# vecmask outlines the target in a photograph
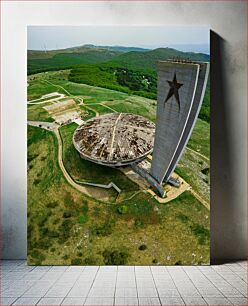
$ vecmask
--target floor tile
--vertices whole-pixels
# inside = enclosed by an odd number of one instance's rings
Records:
[[[87,297],[88,294],[90,290],[90,286],[89,285],[85,285],[83,284],[81,285],[77,285],[73,286],[71,290],[68,293],[67,297]]]
[[[207,305],[207,304],[203,298],[199,297],[183,297],[183,299],[186,305],[199,306]]]
[[[85,302],[86,298],[65,298],[62,303],[61,305],[66,305],[70,306],[68,305],[75,306],[73,305],[83,306]]]
[[[45,295],[45,297],[51,297],[55,298],[60,297],[65,297],[68,293],[70,290],[72,286],[71,285],[67,286],[69,285],[55,285],[51,287]]]
[[[233,305],[237,305],[241,306],[245,305],[246,306],[248,305],[248,299],[246,298],[228,298],[228,299]]]
[[[138,298],[128,298],[120,297],[116,297],[115,300],[115,305],[122,306],[129,306],[127,305],[133,306],[138,305]]]
[[[61,304],[63,300],[63,298],[42,298],[37,305],[42,305],[46,306],[50,305],[49,306],[53,305],[57,306]]]
[[[162,297],[164,298],[160,298],[160,299],[162,306],[181,305],[185,305],[184,301],[180,298],[176,298]]]
[[[18,299],[15,297],[10,298],[12,297],[1,297],[0,304],[1,305],[5,306],[12,305],[13,302],[16,302],[14,301]]]
[[[40,299],[41,298],[37,298],[31,297],[32,298],[24,297],[24,298],[22,297],[18,299],[17,299],[13,305],[22,305],[27,306],[36,305]]]
[[[204,298],[208,305],[213,306],[223,306],[232,305],[230,301],[226,298],[225,297],[221,298]]]
[[[115,288],[113,287],[104,287],[100,288],[92,288],[89,293],[88,297],[102,297],[100,298],[104,297],[108,297],[109,298],[114,297]]]
[[[104,305],[109,306],[114,305],[114,298],[99,298],[93,297],[95,298],[87,298],[84,305],[91,306],[100,306]]]
[[[177,289],[176,288],[174,289],[161,288],[157,288],[159,296],[160,297],[169,297],[173,298],[176,297],[180,297],[180,295]]]
[[[139,300],[139,306],[149,306],[147,305],[156,306],[160,306],[161,304],[159,298],[145,297],[147,298],[141,298],[137,299]]]
[[[137,291],[136,287],[127,288],[119,287],[121,288],[116,288],[115,295],[115,297],[121,297],[130,298],[137,297]]]
[[[136,283],[135,279],[131,280],[125,279],[118,280],[120,279],[118,279],[116,283],[116,287],[136,287]]]
[[[138,297],[157,297],[158,295],[158,293],[155,287],[150,287],[152,288],[146,287],[148,288],[144,287],[138,287]]]
[[[20,305],[34,304],[45,305],[84,305],[113,305],[115,300],[115,305],[138,305],[142,306],[149,305],[171,305],[207,305],[246,305],[247,286],[246,263],[237,263],[229,265],[214,266],[188,267],[176,266],[164,267],[156,266],[152,267],[146,266],[106,266],[102,267],[94,266],[55,266],[28,267],[25,261],[3,261],[1,277],[2,293],[1,305],[10,305],[14,303]]]

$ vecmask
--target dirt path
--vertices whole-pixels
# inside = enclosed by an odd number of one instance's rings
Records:
[[[209,211],[210,209],[210,203],[206,201],[197,193],[191,188],[189,190],[193,195],[193,196],[199,200]]]
[[[211,160],[209,158],[202,154],[188,147],[186,147],[186,149],[192,152],[201,157],[207,161],[209,162]]]
[[[63,153],[63,147],[62,142],[58,128],[54,130],[54,132],[57,138],[58,142],[58,160],[60,168],[65,178],[70,185],[79,191],[89,196],[92,196],[90,192],[88,191],[86,187],[76,184],[69,174],[68,173],[64,166],[62,157]]]
[[[108,191],[102,190],[101,189],[101,188],[90,187],[86,187],[82,185],[76,183],[69,174],[66,169],[63,163],[63,145],[61,137],[59,131],[59,127],[56,123],[44,122],[32,121],[28,121],[28,125],[34,126],[37,127],[48,130],[55,133],[55,135],[58,141],[58,160],[59,166],[66,180],[72,187],[76,189],[80,192],[93,198],[100,199],[103,201],[108,202],[109,200],[109,196]]]
[[[108,106],[103,103],[99,103],[100,105],[113,111],[114,112],[118,112],[112,108]]]
[[[76,99],[81,103],[78,104],[85,106],[83,107],[87,108],[95,113],[96,117],[100,116],[99,115],[99,112],[98,112],[94,109],[86,105],[82,100],[80,101],[81,100],[77,97],[73,95],[63,87],[60,85],[58,85],[46,80],[43,81],[53,86],[60,88],[70,96]]]
[[[96,117],[100,116],[99,112],[97,111],[91,107],[89,107],[86,103],[85,105],[82,101],[81,106],[82,104],[85,108],[90,110],[94,112],[96,116]]]
[[[53,86],[60,88],[70,96],[72,95],[63,87],[59,85],[55,84],[52,83],[52,82],[45,80],[42,81],[45,82]]]

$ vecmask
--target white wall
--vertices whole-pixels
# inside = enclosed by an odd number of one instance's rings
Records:
[[[121,2],[59,1],[2,1],[2,100],[2,147],[1,151],[2,165],[1,173],[2,187],[1,223],[3,231],[3,257],[7,259],[25,258],[27,245],[26,232],[27,219],[26,214],[27,191],[26,180],[26,25],[81,25],[86,24],[109,25],[118,24],[143,25],[190,24],[208,25],[218,35],[212,34],[212,59],[212,134],[211,165],[212,169],[211,224],[211,258],[216,259],[240,259],[246,257],[246,150],[247,146],[246,131],[247,74],[246,49],[246,1],[234,1],[201,1]]]

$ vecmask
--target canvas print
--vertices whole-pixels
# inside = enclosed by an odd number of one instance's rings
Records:
[[[192,265],[209,264],[210,256],[210,97],[209,74],[210,57],[209,46],[209,29],[205,26],[165,26],[161,27],[101,26],[30,26],[27,30],[27,165],[28,187],[28,264],[33,265]]]

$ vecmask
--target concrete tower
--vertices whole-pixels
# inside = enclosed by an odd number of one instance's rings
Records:
[[[168,182],[178,162],[189,139],[201,107],[205,92],[209,70],[209,64],[200,62],[172,61],[161,61],[158,65],[158,86],[157,109],[157,115],[153,156],[150,174],[160,186],[163,181]],[[157,188],[161,195],[164,196],[164,192],[161,192],[161,188]]]

